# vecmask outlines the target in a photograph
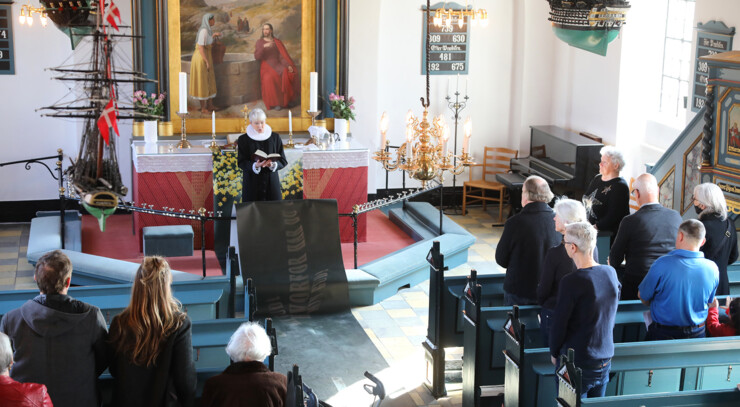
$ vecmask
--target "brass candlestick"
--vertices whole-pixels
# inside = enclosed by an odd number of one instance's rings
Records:
[[[188,149],[192,146],[190,142],[186,139],[186,120],[190,113],[184,112],[186,113],[177,113],[181,118],[181,139],[176,147],[180,149]]]
[[[212,133],[212,140],[209,145],[209,149],[213,152],[217,152],[220,151],[220,147],[217,143],[216,141],[216,137],[215,133]]]
[[[293,138],[293,134],[291,130],[289,133],[289,140],[285,145],[284,147],[290,149],[295,148],[295,144]]]

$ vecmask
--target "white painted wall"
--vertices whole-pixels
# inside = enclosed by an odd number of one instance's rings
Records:
[[[66,84],[51,79],[55,74],[44,69],[74,62],[79,56],[73,54],[69,38],[50,23],[45,29],[41,26],[37,17],[33,26],[19,24],[18,17],[21,4],[16,2],[12,7],[16,75],[0,75],[0,93],[2,97],[0,141],[0,162],[55,155],[58,148],[64,149],[66,167],[69,162],[67,156],[76,159],[78,153],[81,122],[73,119],[45,118],[36,109],[56,103],[69,92]],[[58,199],[57,184],[42,166],[34,164],[28,172],[23,165],[0,167],[0,201]],[[131,131],[129,123],[119,123],[120,137],[118,158],[121,165],[122,176],[126,185],[131,185],[129,141]],[[130,24],[130,3],[118,2],[125,24]],[[118,49],[131,61],[131,45]],[[47,162],[54,169],[54,161]]]
[[[541,35],[550,28],[547,22],[548,3],[538,0],[478,0],[475,6],[488,9],[490,21],[488,27],[471,27],[469,75],[460,75],[459,90],[464,93],[466,79],[470,100],[461,114],[461,122],[470,116],[473,122],[472,154],[476,157],[482,157],[484,145],[528,149],[521,141],[522,134],[528,144],[529,125],[549,123],[551,114],[552,75],[551,71],[554,42]],[[378,123],[383,110],[390,114],[389,139],[392,145],[401,145],[404,135],[404,117],[409,108],[419,117],[423,111],[419,99],[425,95],[425,77],[421,74],[422,28],[423,20],[420,9],[426,3],[418,0],[394,0],[366,1],[352,0],[350,4],[350,66],[349,91],[358,101],[358,119],[352,126],[352,135],[375,152],[379,147],[380,140]],[[453,123],[451,110],[446,107],[447,82],[451,80],[454,93],[456,76],[433,76],[430,81],[430,116],[444,114],[449,123]],[[385,172],[378,163],[371,161],[370,168],[369,193],[385,187]],[[401,172],[390,173],[390,188],[401,187]],[[462,125],[458,129],[458,154],[462,147]],[[457,177],[456,185],[460,186],[469,175],[465,173]],[[418,186],[419,182],[407,180],[407,186]],[[452,177],[448,176],[444,185],[452,185]],[[529,21],[546,21],[539,25],[529,24]]]

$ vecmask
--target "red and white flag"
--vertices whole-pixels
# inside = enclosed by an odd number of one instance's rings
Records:
[[[97,125],[101,135],[107,144],[109,144],[109,128],[113,128],[116,135],[120,137],[117,125],[117,119],[116,110],[113,99],[110,99],[108,103],[97,121]]]
[[[119,30],[116,20],[117,19],[119,24],[121,21],[121,15],[119,10],[113,0],[109,0],[109,4],[107,9],[105,9],[104,0],[100,0],[101,9],[104,9],[103,19],[109,23],[114,29]]]

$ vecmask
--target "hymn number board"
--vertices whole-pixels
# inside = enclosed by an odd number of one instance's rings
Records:
[[[429,42],[430,46],[429,55],[429,59],[430,75],[468,74],[469,26],[466,20],[461,28],[458,24],[458,20],[454,18],[450,27],[441,26],[437,27],[433,21],[433,14],[431,12],[429,25],[430,35]],[[423,9],[422,26],[423,26],[422,47],[422,74],[426,74],[427,65],[426,56],[426,13]]]
[[[0,74],[14,74],[13,46],[12,29],[12,24],[11,5],[0,5]]]
[[[697,40],[695,64],[695,74],[693,84],[693,92],[691,106],[692,112],[697,112],[704,107],[706,100],[706,89],[709,73],[707,62],[699,59],[701,57],[729,51],[732,49],[732,42],[735,32],[735,28],[729,28],[722,22],[711,21],[705,24],[698,23],[697,28]]]

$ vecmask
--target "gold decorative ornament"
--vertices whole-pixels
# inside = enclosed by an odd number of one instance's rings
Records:
[[[29,4],[21,6],[20,10],[19,21],[21,25],[27,24],[32,27],[33,23],[33,13],[39,14],[39,19],[42,26],[46,27],[48,23],[48,17],[47,19],[46,9],[43,7],[34,7]]]

